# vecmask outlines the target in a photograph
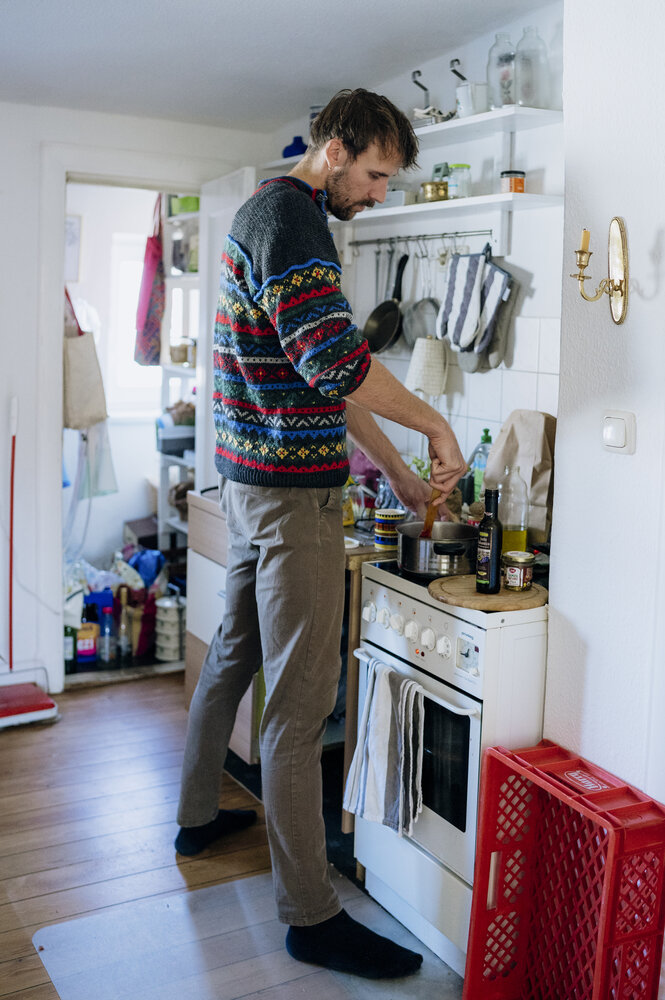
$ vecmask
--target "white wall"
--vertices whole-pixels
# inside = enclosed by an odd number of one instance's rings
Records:
[[[118,176],[125,185],[197,190],[201,182],[265,155],[265,140],[245,133],[162,121],[0,103],[0,131],[3,136],[3,152],[0,161],[0,202],[4,236],[0,251],[0,332],[4,362],[0,366],[0,443],[0,531],[7,556],[10,440],[7,431],[11,396],[19,399],[16,479],[14,623],[14,658],[17,671],[35,663],[47,666],[51,690],[58,691],[63,683],[61,609],[61,562],[59,525],[61,517],[61,336],[62,266],[66,175],[79,173],[103,178]],[[7,671],[8,641],[8,593],[6,572],[0,573],[0,676]]]
[[[458,367],[452,354],[447,390],[437,405],[452,425],[466,457],[479,441],[483,427],[489,427],[495,439],[507,415],[515,408],[537,409],[556,415],[559,389],[559,359],[563,209],[550,209],[513,214],[511,252],[504,261],[522,284],[503,364],[496,370],[466,374]],[[538,10],[527,20],[493,26],[484,36],[421,65],[421,81],[430,88],[430,101],[444,110],[454,109],[456,79],[448,68],[451,58],[459,58],[466,77],[484,80],[488,53],[497,30],[507,30],[516,45],[527,23],[535,25],[547,45],[550,59],[552,107],[561,109],[562,39],[562,4],[557,2]],[[522,134],[515,139],[514,167],[527,171],[527,189],[533,193],[563,194],[563,130],[561,125]],[[502,152],[500,137],[421,152],[417,171],[404,177],[414,189],[431,176],[432,165],[440,160],[471,163],[473,194],[487,194],[500,190],[496,165]],[[362,248],[359,258],[345,260],[345,288],[361,326],[374,305],[374,247]],[[436,221],[405,223],[398,218],[379,224],[356,226],[354,236],[359,239],[398,234],[436,233],[442,230],[484,228],[488,219],[447,214]],[[407,75],[389,78],[372,88],[386,95],[408,114],[423,96]],[[403,340],[380,357],[402,381],[406,375],[411,351]],[[419,436],[382,420],[390,436],[405,456],[417,454],[421,446]],[[272,145],[276,154],[295,135],[307,128],[305,120],[296,120],[275,135]],[[418,296],[411,261],[405,273],[404,303]],[[486,238],[476,237],[467,242],[472,251],[481,251]],[[359,66],[358,79],[348,79],[347,86],[364,86]],[[443,272],[439,269],[436,285],[440,291]]]
[[[637,16],[617,0],[592,0],[585,4],[567,4],[565,21],[566,203],[564,275],[572,271],[582,226],[590,228],[594,284],[606,274],[606,245],[609,223],[614,214],[623,217],[627,226],[631,276],[628,315],[622,326],[612,324],[606,300],[591,305],[581,300],[575,282],[564,276],[563,298],[562,377],[556,457],[556,483],[553,548],[556,552],[551,584],[551,623],[546,714],[546,733],[665,801],[663,626],[663,457],[665,421],[663,313],[664,309],[662,164],[665,148],[662,126],[665,108],[660,50],[644,41],[647,24],[650,38],[660,38],[665,28],[665,12],[657,0],[645,0]],[[606,407],[632,411],[637,419],[637,449],[633,456],[610,454],[601,447],[602,418]]]

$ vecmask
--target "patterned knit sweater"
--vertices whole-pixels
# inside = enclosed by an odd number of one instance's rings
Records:
[[[265,181],[237,213],[224,246],[219,300],[214,333],[214,411],[217,469],[226,479],[259,485],[315,487],[343,485],[348,476],[345,397],[362,383],[370,367],[369,347],[352,320],[351,309],[340,289],[341,266],[328,226],[325,208],[326,194],[297,179],[286,177]]]

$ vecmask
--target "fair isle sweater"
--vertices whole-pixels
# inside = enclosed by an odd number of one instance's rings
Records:
[[[283,177],[263,182],[236,215],[224,246],[219,298],[214,331],[214,392],[213,407],[216,436],[216,466],[221,475],[236,482],[267,486],[329,487],[343,485],[348,477],[345,396],[360,386],[370,367],[369,347],[353,322],[350,306],[341,291],[341,266],[329,229],[325,208],[326,194],[295,178]]]

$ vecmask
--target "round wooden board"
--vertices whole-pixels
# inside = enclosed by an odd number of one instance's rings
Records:
[[[503,588],[499,593],[492,595],[479,594],[476,590],[475,573],[436,579],[428,585],[428,593],[437,600],[450,605],[489,612],[499,612],[529,609],[546,605],[548,598],[548,590],[539,584],[532,584],[530,589],[523,591],[510,591]]]

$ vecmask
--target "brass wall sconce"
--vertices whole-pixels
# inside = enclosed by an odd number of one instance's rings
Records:
[[[622,218],[614,217],[610,223],[608,241],[608,277],[601,280],[593,295],[587,295],[583,283],[591,277],[584,274],[592,253],[589,249],[590,232],[586,229],[582,230],[580,249],[575,251],[578,272],[569,276],[578,280],[580,293],[585,300],[590,302],[597,301],[604,293],[608,293],[611,317],[615,324],[622,324],[627,314],[628,296],[628,253],[625,227]]]

